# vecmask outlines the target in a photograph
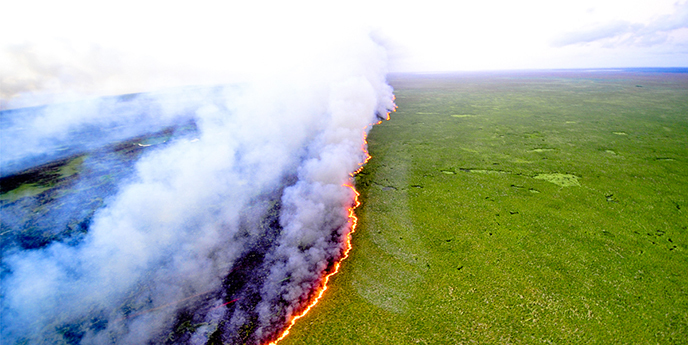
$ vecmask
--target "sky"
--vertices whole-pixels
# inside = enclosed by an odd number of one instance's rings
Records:
[[[367,29],[388,51],[390,72],[414,72],[633,67],[688,67],[688,0],[677,0],[473,1],[420,1],[412,2],[373,0],[329,3],[302,1],[287,2],[265,1],[199,1],[182,5],[176,2],[138,1],[25,0],[4,3],[0,30],[0,103],[16,102],[27,95],[81,94],[85,93],[112,94],[149,90],[178,85],[230,82],[257,75],[265,77],[297,65],[304,55],[336,47],[336,32]]]
[[[395,69],[419,71],[577,68],[623,67],[666,67],[688,66],[688,3],[684,1],[636,1],[581,0],[577,1],[500,1],[464,2],[451,6],[436,2],[417,9],[409,7],[396,9],[395,21],[384,28],[398,46],[399,56],[393,65]]]

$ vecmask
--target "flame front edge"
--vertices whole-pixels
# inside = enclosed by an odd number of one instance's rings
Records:
[[[341,259],[334,263],[332,272],[326,275],[321,288],[317,291],[316,296],[306,308],[299,314],[291,319],[287,327],[276,340],[269,342],[268,345],[275,345],[289,334],[296,321],[305,316],[320,300],[328,288],[329,279],[338,272],[342,262],[348,258],[349,253],[352,248],[352,236],[356,229],[358,219],[355,214],[355,210],[360,204],[359,198],[360,194],[354,187],[353,179],[363,168],[366,163],[372,158],[369,154],[367,148],[367,128],[364,128],[363,143],[362,149],[366,156],[364,160],[360,165],[358,169],[350,174],[351,180],[349,184],[341,185],[351,189],[354,193],[354,198],[353,205],[348,210],[348,217],[351,228],[346,237],[345,247]],[[386,120],[390,120],[390,112],[387,112]],[[392,112],[396,111],[397,106],[395,104]],[[381,120],[372,125],[380,124],[383,121]]]

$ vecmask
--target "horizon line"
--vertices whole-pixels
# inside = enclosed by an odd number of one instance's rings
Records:
[[[628,72],[651,73],[688,73],[688,66],[682,67],[677,66],[675,67],[599,67],[577,68],[534,68],[512,69],[495,69],[473,70],[448,70],[426,71],[400,71],[388,72],[387,75],[421,75],[444,74],[463,74],[486,73],[513,73],[536,72]]]

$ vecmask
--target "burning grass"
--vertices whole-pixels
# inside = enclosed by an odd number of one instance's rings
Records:
[[[373,158],[356,178],[362,204],[357,212],[360,220],[351,254],[317,308],[297,323],[281,344],[359,344],[524,343],[683,343],[688,333],[688,205],[688,120],[688,77],[622,73],[618,75],[569,73],[520,76],[408,76],[394,81],[399,109],[392,119],[373,129],[368,140]],[[482,114],[457,119],[451,114]],[[641,79],[644,88],[636,88]]]

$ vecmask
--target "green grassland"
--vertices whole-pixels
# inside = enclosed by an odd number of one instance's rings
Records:
[[[526,72],[506,74],[406,75],[392,78],[399,108],[391,120],[374,127],[369,137],[369,149],[373,158],[355,180],[361,194],[360,225],[353,239],[353,250],[317,307],[299,321],[282,344],[368,344],[569,343],[688,344],[688,75],[611,72]]]

